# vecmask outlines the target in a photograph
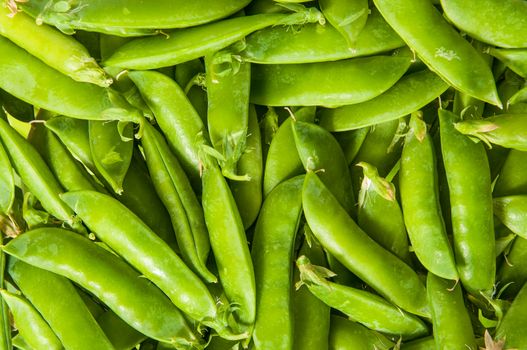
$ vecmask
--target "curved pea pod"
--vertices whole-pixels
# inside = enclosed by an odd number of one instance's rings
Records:
[[[503,49],[489,48],[489,53],[498,59],[506,65],[513,71],[524,78],[527,78],[527,49]],[[527,20],[525,26],[527,31]],[[527,48],[527,40],[525,45]],[[527,13],[527,5],[526,8],[526,15]]]
[[[294,31],[282,26],[273,26],[258,31],[246,37],[246,48],[240,53],[243,59],[252,62],[262,64],[282,64],[319,62],[332,61],[382,53],[404,46],[404,42],[384,20],[377,10],[373,8],[363,29],[354,43],[350,45],[342,35],[330,24],[305,24],[300,31]]]
[[[351,48],[367,22],[369,11],[367,0],[354,0],[350,1],[342,0],[321,0],[320,3],[321,10],[326,18],[346,39]]]
[[[429,272],[427,279],[427,286],[428,296],[432,313],[433,329],[435,341],[437,349],[460,349],[464,348],[471,349],[476,349],[476,342],[469,314],[463,300],[463,296],[461,286],[457,283],[452,287],[452,281],[443,279]]]
[[[44,0],[34,0],[19,5],[22,9],[37,18],[37,21],[51,24],[68,34],[72,34],[77,29],[107,33],[116,35],[127,36],[147,35],[155,32],[153,29],[190,27],[213,21],[230,15],[240,10],[248,4],[249,0],[224,0],[211,3],[204,0],[189,2],[183,0],[175,1],[168,0],[158,1],[152,7],[140,0],[124,0],[108,2],[103,0],[91,0],[88,4],[55,0],[50,1]]]
[[[346,131],[374,125],[400,118],[413,112],[423,107],[438,97],[447,90],[448,86],[441,78],[434,73],[428,70],[424,70],[419,72],[409,74],[400,79],[394,86],[382,94],[368,101],[362,103],[331,109],[325,109],[320,112],[320,125],[330,131]]]
[[[17,294],[9,292],[3,289],[0,292],[3,299],[8,305],[19,332],[24,338],[29,346],[33,349],[56,349],[58,350],[63,348],[61,343],[50,327],[34,307],[23,297]]]
[[[492,144],[496,144],[503,147],[516,149],[522,151],[527,151],[527,114],[504,114],[483,119],[475,120],[466,120],[458,122],[454,125],[457,130],[463,134],[480,139],[488,145]]]
[[[527,317],[526,313],[527,309],[527,287],[524,285],[514,300],[498,326],[496,330],[495,338],[499,340],[504,340],[506,348],[516,349],[522,349],[527,347],[527,336],[524,331],[525,327],[527,324]]]
[[[10,259],[9,266],[9,274],[25,296],[43,317],[60,340],[66,349],[104,349],[113,350],[114,348],[93,317],[70,281],[63,277],[30,265],[15,259]]]
[[[527,47],[527,39],[522,35],[517,34],[527,32],[527,5],[524,1],[512,0],[503,1],[495,0],[485,0],[481,1],[471,0],[467,1],[461,0],[441,0],[441,5],[447,18],[456,26],[473,37],[483,42],[502,47],[510,48],[521,47]]]
[[[425,337],[408,342],[403,343],[400,348],[402,349],[400,350],[434,350],[438,349],[436,347],[435,340],[433,336],[427,336],[429,337]]]
[[[304,9],[300,13],[286,14],[262,14],[251,16],[236,17],[197,27],[179,30],[169,33],[169,38],[165,35],[158,35],[153,37],[136,39],[122,46],[109,58],[104,62],[104,66],[115,66],[128,69],[140,69],[145,70],[171,66],[211,54],[245,38],[248,34],[269,26],[282,24],[302,24],[306,22],[323,22],[324,18],[320,12],[313,8]]]
[[[400,310],[399,308],[380,297],[369,292],[349,287],[325,280],[335,274],[320,266],[312,265],[307,257],[301,255],[296,263],[300,271],[301,284],[306,285],[309,290],[318,298],[329,306],[342,312],[352,320],[360,323],[373,330],[409,339],[421,336],[427,333],[427,329],[424,323],[417,317]]]
[[[502,286],[509,285],[503,292],[503,296],[509,298],[515,296],[527,281],[527,240],[518,236],[512,244],[510,251],[506,254],[506,258],[499,269],[497,275],[497,279]]]
[[[257,222],[252,244],[251,252],[253,261],[256,286],[256,319],[252,336],[255,349],[291,349],[293,345],[294,318],[291,298],[293,289],[292,282],[293,278],[292,263],[294,252],[294,244],[302,212],[302,194],[303,176],[299,176],[281,183],[269,194],[264,203]],[[275,336],[280,333],[280,337]]]
[[[7,154],[4,148],[0,142],[0,212],[7,214],[11,209],[15,196],[15,189],[14,176],[13,169]]]
[[[410,262],[410,253],[408,239],[404,222],[402,211],[397,201],[395,193],[395,186],[390,182],[379,176],[376,168],[369,164],[364,162],[356,164],[363,168],[364,174],[359,194],[358,207],[358,224],[367,234],[383,247],[396,255],[402,260],[406,262]]]
[[[145,124],[144,134],[141,140],[147,164],[151,174],[155,174],[152,180],[159,196],[169,212],[180,251],[184,262],[195,272],[208,282],[217,282],[217,278],[207,269],[206,262],[210,248],[202,208],[192,189],[191,185],[176,157],[170,151],[162,135],[149,124]]]
[[[359,350],[368,350],[372,349],[385,350],[393,349],[394,343],[381,334],[371,330],[359,324],[339,316],[332,315],[329,342],[329,350],[346,350],[350,349]]]
[[[93,84],[78,82],[48,66],[37,58],[33,56],[4,37],[0,37],[0,50],[3,54],[0,58],[0,74],[3,78],[0,82],[0,88],[28,103],[47,110],[75,118],[93,120],[117,120],[130,121],[141,124],[143,119],[139,112],[123,103],[122,98],[112,90],[103,88]],[[16,69],[12,68],[15,63]]]
[[[25,122],[29,122],[33,120],[35,116],[34,107],[26,102],[25,102],[1,89],[0,90],[0,107],[13,117],[21,121]]]
[[[312,106],[335,106],[358,103],[370,100],[392,87],[402,76],[410,66],[410,61],[409,57],[385,56],[375,56],[364,58],[360,58],[331,62],[279,65],[253,65],[252,78],[251,103],[270,106],[285,106],[289,105]]]
[[[527,101],[527,87],[523,87],[523,88],[519,90],[513,95],[512,95],[508,101],[509,106],[507,107],[510,109],[516,107],[517,105],[521,107],[521,112],[523,112],[527,110],[527,106],[526,108],[525,105]]]
[[[319,178],[349,213],[354,212],[355,199],[354,201],[353,190],[348,165],[344,154],[338,142],[329,132],[317,125],[310,123],[299,121],[293,121],[292,126],[294,139],[299,156],[306,171],[313,171],[322,170],[319,174]]]
[[[503,224],[520,237],[527,239],[527,218],[526,214],[527,210],[527,195],[515,195],[513,196],[499,197],[493,199],[494,207],[494,214]]]
[[[394,255],[383,248],[359,228],[315,173],[311,172],[306,175],[303,191],[303,205],[305,217],[315,236],[323,246],[345,266],[388,300],[405,310],[428,318],[430,312],[427,305],[425,288],[416,272]]]
[[[3,249],[7,253],[29,264],[63,276],[78,284],[94,295],[104,303],[126,322],[139,331],[152,338],[165,342],[184,345],[199,345],[200,341],[190,329],[181,313],[159,289],[145,279],[116,255],[97,245],[88,239],[66,230],[55,228],[43,228],[26,232],[8,243]]]
[[[399,174],[400,193],[405,222],[412,247],[420,262],[431,272],[445,279],[457,280],[458,276],[453,251],[449,242],[445,225],[442,215],[439,197],[439,189],[435,153],[432,137],[427,132],[427,125],[422,119],[422,114],[418,112],[411,116],[409,131],[406,136],[401,159],[401,168]]]
[[[296,145],[292,128],[293,118],[288,118],[279,127],[270,144],[264,169],[264,181],[263,185],[264,191],[266,197],[276,185],[287,179],[303,173],[304,171],[302,163],[297,150],[295,153]],[[315,107],[302,107],[294,113],[294,119],[310,122],[314,122],[316,109]]]
[[[446,21],[430,1],[410,0],[374,0],[375,4],[385,19],[401,37],[419,56],[427,66],[455,88],[469,95],[484,101],[501,107],[501,103],[498,97],[493,76],[490,67],[476,50],[453,28]]]
[[[450,198],[454,253],[459,276],[465,288],[472,293],[487,292],[493,289],[495,274],[495,253],[492,205],[492,195],[489,165],[483,145],[475,143],[454,128],[454,123],[460,118],[447,110],[439,109],[441,149]]]
[[[527,152],[524,152],[512,149],[507,156],[502,167],[501,168],[493,190],[494,196],[504,196],[520,194],[527,194],[527,178],[523,175],[527,170]]]
[[[132,349],[147,338],[146,335],[139,332],[124,321],[116,314],[111,310],[107,310],[97,318],[97,322],[104,332],[116,350],[128,350]]]

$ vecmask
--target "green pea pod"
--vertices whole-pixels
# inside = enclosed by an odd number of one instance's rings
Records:
[[[329,350],[346,350],[350,349],[359,350],[369,350],[373,349],[380,350],[387,350],[392,349],[394,343],[381,334],[371,330],[359,324],[339,316],[333,315],[331,318],[331,324],[329,342]]]
[[[12,340],[12,345],[18,349],[23,350],[33,350],[28,344],[23,337],[19,334],[15,335]]]
[[[13,117],[21,121],[26,122],[31,122],[34,118],[34,107],[26,102],[23,101],[13,96],[0,88],[0,107]]]
[[[287,179],[303,173],[304,171],[301,159],[300,158],[298,152],[290,152],[296,149],[296,144],[294,139],[292,126],[293,118],[288,118],[280,126],[273,138],[269,148],[264,169],[264,195],[267,196],[276,185]],[[315,107],[304,107],[294,113],[294,119],[310,122],[313,122],[315,118]]]
[[[494,105],[502,106],[497,93],[493,76],[490,68],[477,51],[453,28],[448,24],[431,2],[418,0],[374,0],[375,4],[385,19],[401,37],[419,56],[424,63],[451,85],[457,89],[469,95]]]
[[[527,152],[524,152],[512,149],[509,153],[500,171],[494,187],[494,196],[504,196],[520,194],[527,194],[527,178],[523,175],[527,170]]]
[[[527,87],[524,87],[518,91],[512,96],[510,98],[508,101],[509,108],[510,110],[511,104],[514,108],[516,105],[520,105],[522,108],[522,112],[526,110],[527,110],[527,106],[526,108],[525,105],[527,101]]]
[[[68,225],[83,233],[84,229],[80,223],[74,219],[74,212],[59,198],[59,194],[63,191],[61,187],[42,158],[30,143],[20,135],[4,120],[0,118],[0,138],[8,154],[12,164],[17,173],[32,194],[36,196],[45,210]]]
[[[12,167],[8,156],[4,148],[0,142],[0,212],[6,214],[10,212],[14,200],[15,194],[15,190],[14,175]]]
[[[427,333],[427,329],[424,323],[417,317],[404,312],[397,307],[378,296],[369,292],[349,287],[328,281],[326,278],[332,277],[334,273],[320,266],[312,265],[307,257],[301,255],[296,263],[300,271],[300,276],[301,280],[300,285],[304,284],[315,296],[334,309],[339,310],[352,320],[360,323],[373,330],[409,339],[421,336]]]
[[[251,33],[270,26],[282,24],[290,25],[319,22],[325,21],[322,14],[314,8],[301,8],[298,13],[288,14],[264,14],[236,17],[197,27],[179,30],[165,35],[158,35],[153,37],[136,39],[122,46],[109,58],[104,62],[104,66],[115,66],[128,69],[138,69],[145,70],[171,66],[211,54],[241,40]]]
[[[144,134],[141,140],[147,163],[150,173],[155,175],[152,179],[157,192],[169,213],[183,261],[196,273],[208,282],[217,282],[217,278],[207,269],[206,262],[210,248],[202,209],[193,191],[190,183],[177,159],[171,152],[162,135],[149,124],[145,124]]]
[[[132,349],[147,338],[146,336],[130,326],[112,311],[108,310],[97,318],[97,322],[104,332],[116,350],[128,350]]]
[[[242,221],[230,189],[217,164],[212,159],[207,159],[202,177],[202,204],[206,223],[209,233],[211,246],[224,292],[230,303],[237,305],[237,309],[234,313],[243,331],[253,326],[255,318],[255,283],[253,266]]]
[[[524,331],[524,328],[527,324],[527,315],[525,314],[527,309],[527,287],[524,285],[512,303],[512,304],[504,316],[497,328],[495,338],[499,340],[504,340],[506,348],[515,349],[522,349],[527,347],[527,337]]]
[[[0,350],[12,350],[12,339],[11,326],[9,317],[8,306],[2,298],[0,301]],[[2,250],[0,253],[0,288],[5,288],[5,282],[6,258],[5,254]],[[4,242],[4,232],[3,228],[0,232],[0,243],[3,244]]]
[[[357,104],[331,109],[325,109],[320,112],[320,125],[330,131],[346,131],[360,128],[394,120],[409,114],[423,107],[438,97],[447,90],[448,86],[440,77],[428,70],[418,72],[409,74],[401,79],[392,87],[384,93],[369,101]]]
[[[284,106],[288,105],[313,106],[321,105],[326,106],[337,106],[349,104],[354,104],[370,100],[386,91],[398,81],[410,66],[410,61],[409,57],[385,56],[374,56],[363,58],[357,58],[332,62],[279,65],[253,65],[252,78],[251,103],[270,106]],[[342,77],[354,77],[347,79],[342,79]]]
[[[472,293],[487,292],[492,290],[494,284],[495,268],[495,258],[494,235],[492,208],[492,195],[489,165],[483,145],[474,143],[467,137],[458,132],[454,127],[454,123],[460,118],[447,110],[439,109],[441,148],[448,186],[450,198],[452,227],[454,240],[454,250],[457,268],[460,278],[465,288]]]
[[[259,213],[262,202],[262,193],[263,163],[261,139],[257,116],[254,105],[250,105],[249,110],[248,132],[246,143],[246,150],[241,156],[237,164],[238,174],[245,174],[249,177],[249,181],[232,181],[230,184],[233,196],[236,202],[245,229],[249,228],[255,221]]]
[[[2,247],[6,253],[34,266],[50,271],[70,279],[97,297],[126,322],[139,331],[152,338],[162,341],[180,345],[185,349],[189,349],[192,345],[199,347],[200,342],[190,329],[181,313],[162,292],[144,278],[140,278],[140,274],[133,269],[114,254],[95,244],[88,239],[66,230],[55,228],[44,228],[26,232]]]
[[[436,347],[435,340],[433,336],[429,336],[427,337],[421,338],[410,342],[404,343],[400,346],[401,350],[434,350],[438,349]]]
[[[489,146],[496,144],[503,147],[516,149],[522,151],[527,151],[527,114],[503,114],[483,119],[475,120],[466,120],[459,122],[454,125],[457,130],[463,134],[473,137],[483,141]]]
[[[283,182],[274,189],[265,200],[257,222],[252,245],[252,257],[255,271],[256,291],[256,312],[257,316],[252,337],[255,349],[291,349],[293,345],[293,323],[294,319],[291,306],[292,284],[292,272],[291,264],[294,253],[294,243],[302,211],[302,195],[303,175]],[[280,337],[275,336],[280,333]]]
[[[9,266],[9,274],[25,296],[42,316],[58,337],[66,349],[113,349],[112,345],[98,325],[72,284],[66,278],[35,267],[15,259],[10,259]]]
[[[360,129],[339,133],[333,134],[339,143],[346,157],[348,164],[352,163],[357,155],[369,132],[370,128],[365,127]]]
[[[195,59],[190,61],[181,63],[175,66],[175,80],[179,86],[185,87],[184,89],[189,100],[205,124],[207,123],[207,111],[208,107],[207,94],[203,85],[206,84],[206,79],[204,79],[205,68],[200,59]]]
[[[399,175],[399,182],[401,199],[405,222],[412,247],[420,262],[431,272],[445,279],[457,280],[459,279],[453,252],[447,236],[446,227],[442,216],[439,198],[439,189],[434,146],[432,138],[427,132],[427,125],[422,119],[422,113],[417,112],[411,116],[409,131],[406,136],[401,159],[401,167]]]
[[[396,255],[402,260],[408,263],[410,262],[410,253],[408,239],[404,222],[402,210],[397,201],[395,193],[395,186],[384,178],[380,177],[375,167],[365,162],[360,162],[357,165],[363,168],[364,176],[359,194],[358,207],[358,224],[367,234],[383,247]]]
[[[515,196],[510,196],[494,198],[493,202],[494,214],[503,224],[520,237],[527,239],[527,218],[524,216],[527,209],[527,196],[523,195],[513,195]]]
[[[310,123],[299,121],[293,121],[292,126],[294,139],[299,156],[306,171],[314,171],[321,170],[319,178],[337,199],[348,213],[355,212],[355,202],[349,169],[343,152],[335,138],[329,132],[317,125]]]
[[[489,53],[504,63],[508,67],[513,71],[524,78],[527,78],[527,49],[503,49],[489,48]],[[526,14],[527,12],[527,6],[526,8]],[[527,28],[527,22],[526,24],[526,30]],[[527,47],[527,41],[525,46]]]
[[[12,314],[18,330],[21,335],[32,349],[62,349],[62,344],[50,327],[38,312],[25,298],[17,294],[6,291],[8,290],[1,289],[0,293],[4,301],[7,303]]]
[[[523,36],[517,34],[527,32],[527,5],[524,1],[510,0],[506,1],[492,0],[485,0],[481,1],[471,0],[441,0],[441,5],[447,18],[456,26],[473,37],[481,41],[494,45],[507,48],[522,47],[527,47],[527,39]]]
[[[527,281],[527,240],[520,237],[517,237],[514,241],[509,251],[506,255],[506,259],[502,264],[497,273],[497,280],[500,281],[500,285],[502,286],[509,285],[503,292],[503,296],[509,299],[516,295]]]
[[[366,24],[369,12],[368,4],[368,0],[355,0],[351,1],[339,0],[321,0],[320,3],[321,10],[326,18],[344,37],[351,48]]]
[[[315,173],[309,172],[306,176],[303,191],[303,206],[306,219],[316,237],[324,247],[351,271],[387,299],[403,309],[421,316],[428,317],[430,312],[427,305],[425,288],[417,274],[410,267],[379,245],[358,227]]]
[[[432,313],[433,328],[435,341],[437,349],[476,349],[476,343],[473,329],[468,311],[464,304],[461,286],[457,283],[452,287],[452,281],[443,279],[429,272],[427,279],[427,286],[428,296]]]

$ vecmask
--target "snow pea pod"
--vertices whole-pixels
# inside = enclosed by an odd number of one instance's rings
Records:
[[[492,195],[489,165],[483,145],[474,143],[467,137],[458,132],[453,126],[460,118],[447,110],[439,109],[441,148],[450,197],[451,217],[454,241],[454,251],[458,273],[465,288],[472,293],[488,292],[493,289],[495,274],[495,258],[494,235],[492,208]],[[470,173],[474,176],[466,176]]]
[[[527,179],[524,175],[527,170],[527,152],[524,152],[512,149],[507,156],[495,184],[493,192],[494,196],[504,196],[520,194],[527,194]]]
[[[50,327],[38,312],[25,298],[17,294],[9,292],[3,289],[0,292],[3,299],[8,305],[19,332],[31,348],[38,350],[43,349],[58,350],[62,349],[62,344]]]
[[[500,281],[500,285],[509,285],[503,292],[503,297],[510,298],[516,295],[527,281],[527,240],[520,237],[517,237],[514,241],[509,252],[506,256],[506,260],[502,264],[497,274],[497,280]]]
[[[507,148],[511,148],[521,151],[527,151],[527,114],[503,114],[483,119],[475,120],[465,120],[454,124],[455,128],[461,133],[481,140],[491,147],[491,143]]]
[[[385,21],[377,10],[373,7],[364,28],[353,45],[348,44],[345,38],[330,24],[305,24],[300,31],[294,31],[282,26],[272,26],[255,32],[246,38],[246,47],[241,54],[243,59],[254,63],[265,64],[278,64],[323,62],[377,54],[395,49],[404,46],[404,42]]]
[[[359,228],[315,173],[309,172],[306,176],[303,191],[303,206],[306,219],[313,232],[322,245],[344,265],[388,300],[405,310],[428,318],[430,312],[427,305],[425,288],[416,272],[394,255],[383,248]]]
[[[412,247],[419,260],[428,270],[436,275],[446,279],[457,280],[458,276],[453,252],[448,239],[445,224],[441,212],[435,154],[432,138],[427,131],[427,125],[422,119],[422,113],[418,112],[413,114],[410,120],[410,129],[406,136],[401,159],[401,168],[399,174],[399,182],[401,199],[405,222]]]
[[[143,278],[133,269],[114,254],[95,244],[88,239],[66,230],[55,228],[43,228],[26,232],[2,247],[6,253],[34,266],[56,273],[73,281],[93,294],[104,303],[126,322],[139,331],[152,338],[171,343],[185,345],[190,349],[190,345],[199,345],[200,341],[190,329],[181,313],[160,290]]]
[[[294,14],[262,14],[251,16],[236,17],[197,27],[178,30],[170,33],[168,37],[164,35],[136,39],[122,46],[109,58],[104,61],[104,66],[114,66],[129,69],[145,70],[171,66],[211,54],[241,40],[250,33],[272,25],[318,22],[324,19],[320,12],[313,7]]]
[[[494,0],[484,0],[480,1],[472,0],[441,0],[441,5],[447,18],[456,26],[473,37],[483,42],[506,48],[527,47],[527,40],[524,35],[517,34],[527,32],[527,4],[521,0],[508,0],[504,1]]]
[[[0,212],[5,214],[9,213],[13,203],[15,194],[15,189],[14,176],[13,169],[7,154],[4,148],[0,142]]]
[[[375,4],[385,19],[401,37],[419,56],[424,63],[451,85],[457,89],[469,95],[494,105],[502,106],[497,93],[493,76],[490,67],[475,49],[453,28],[448,24],[431,2],[418,0],[374,0]]]
[[[289,105],[312,106],[320,105],[327,106],[335,106],[358,103],[370,100],[392,87],[402,76],[410,66],[410,61],[409,57],[385,56],[374,56],[363,58],[357,58],[332,62],[279,65],[253,65],[252,78],[251,103],[270,106],[284,106]]]
[[[413,112],[423,107],[438,97],[447,90],[448,86],[441,78],[434,73],[428,70],[424,70],[419,72],[409,74],[400,79],[396,84],[384,93],[369,101],[357,104],[331,109],[325,109],[320,112],[320,125],[330,131],[344,131],[356,129],[381,123],[400,118]]]
[[[319,3],[322,12],[326,18],[346,39],[351,48],[367,22],[369,11],[367,0],[354,0],[350,1],[342,0],[320,0]]]
[[[284,350],[291,349],[293,345],[294,315],[293,317],[291,297],[293,289],[292,282],[293,273],[291,264],[294,254],[294,243],[302,212],[302,195],[303,175],[286,181],[278,185],[265,200],[259,215],[253,239],[251,252],[254,266],[256,289],[256,318],[252,338],[255,349]],[[280,337],[275,336],[280,333]]]
[[[344,318],[340,316],[332,315],[329,342],[329,350],[347,350],[351,349],[358,350],[369,350],[373,349],[378,350],[388,350],[393,348],[394,343],[381,334],[371,330],[359,324]]]
[[[505,49],[489,48],[489,53],[504,63],[508,67],[513,71],[524,78],[527,78],[527,49]],[[527,29],[527,20],[526,22],[526,31]],[[526,7],[526,14],[527,12],[527,5]],[[527,47],[527,41],[526,44]]]
[[[401,350],[434,350],[438,349],[436,347],[435,340],[433,336],[430,336],[426,337],[411,341],[412,342],[403,343],[401,347]]]
[[[494,198],[493,201],[494,215],[506,226],[514,233],[523,238],[527,239],[527,219],[525,215],[527,208],[527,195],[512,195],[514,196],[509,196]]]
[[[63,277],[42,269],[35,267],[16,259],[10,259],[9,266],[9,274],[25,296],[42,316],[61,341],[65,349],[103,349],[113,350],[114,348],[93,317],[70,281]]]
[[[527,348],[527,337],[524,331],[525,327],[527,324],[527,316],[526,312],[527,308],[527,283],[521,289],[508,310],[505,314],[501,322],[497,328],[495,338],[498,339],[503,339],[505,342],[504,346],[513,349],[522,349]]]
[[[331,282],[325,279],[332,276],[332,272],[320,266],[312,265],[307,257],[301,255],[296,263],[300,271],[301,284],[306,285],[309,290],[318,298],[331,307],[342,312],[352,320],[361,324],[373,330],[409,339],[415,338],[427,334],[427,329],[424,323],[417,317],[400,310],[399,308],[380,297],[369,292]]]
[[[429,272],[427,278],[427,288],[430,305],[432,312],[432,316],[434,337],[437,349],[476,349],[476,343],[470,317],[467,309],[464,304],[462,290],[460,285],[456,283],[453,288],[452,281],[443,279]]]

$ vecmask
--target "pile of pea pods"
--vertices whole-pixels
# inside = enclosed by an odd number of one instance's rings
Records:
[[[527,36],[527,0],[519,0],[47,0],[0,0],[0,350],[167,350],[507,350],[527,350]]]

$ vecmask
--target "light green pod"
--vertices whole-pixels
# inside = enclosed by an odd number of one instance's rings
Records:
[[[490,48],[489,51],[490,54],[498,59],[511,69],[513,71],[524,78],[527,78],[527,49],[504,49]],[[526,29],[527,27],[527,20],[526,22]],[[526,11],[527,13],[527,6]]]
[[[340,316],[332,315],[331,320],[331,324],[329,340],[329,349],[332,350],[388,350],[393,348],[394,343],[380,333],[371,330],[359,324]]]
[[[367,21],[369,13],[368,0],[320,0],[319,3],[322,12],[326,18],[346,39],[350,45],[351,48],[363,29]]]

